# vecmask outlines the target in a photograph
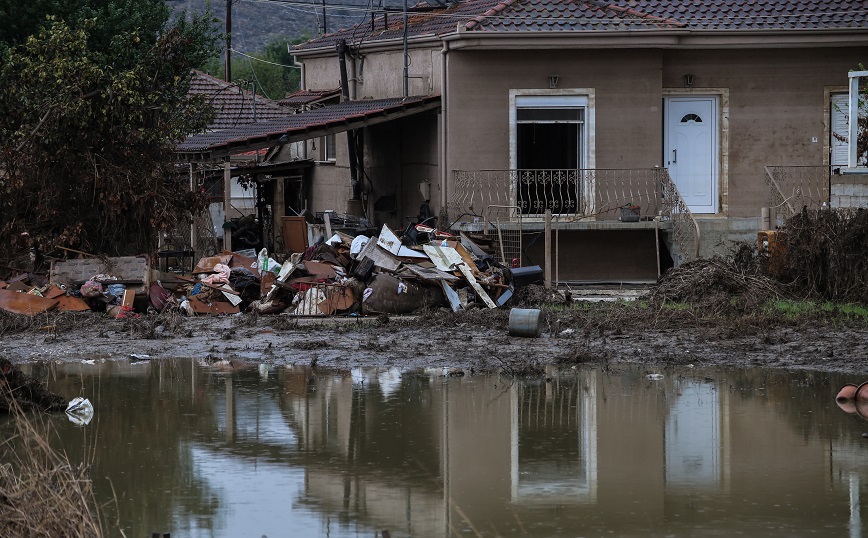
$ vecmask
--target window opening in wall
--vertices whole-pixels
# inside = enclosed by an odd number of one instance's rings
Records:
[[[848,74],[850,81],[848,100],[849,127],[848,132],[848,162],[849,168],[868,168],[868,72],[860,64],[861,71],[853,71]]]
[[[328,161],[336,161],[336,134],[330,134],[323,137],[323,141],[322,145],[323,149],[323,160]]]
[[[579,172],[584,162],[585,119],[587,98],[575,96],[517,96],[515,115],[517,182],[517,204],[523,214],[542,214],[549,208],[554,214],[575,213],[579,210],[581,199],[581,177]]]

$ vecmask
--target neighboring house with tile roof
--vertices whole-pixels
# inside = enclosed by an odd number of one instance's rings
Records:
[[[215,113],[214,119],[209,123],[209,130],[225,129],[267,120],[285,117],[291,112],[281,106],[276,102],[259,95],[236,84],[231,84],[200,71],[194,70],[189,93],[195,95],[204,95],[214,109]]]
[[[336,46],[344,40],[349,50],[347,66],[351,96],[381,98],[409,95],[441,94],[441,110],[436,118],[410,118],[377,134],[381,141],[366,133],[366,143],[383,144],[405,154],[401,167],[372,179],[373,197],[391,190],[403,203],[392,216],[394,226],[424,200],[418,185],[425,178],[431,180],[431,207],[450,222],[504,213],[498,206],[514,206],[524,232],[540,224],[547,207],[571,228],[597,234],[566,234],[567,252],[594,252],[599,263],[564,255],[565,239],[561,238],[561,280],[607,280],[616,250],[630,250],[641,263],[622,265],[621,279],[653,279],[655,247],[648,245],[650,218],[663,213],[662,238],[677,261],[695,253],[689,242],[678,245],[679,240],[697,233],[670,224],[689,208],[698,228],[702,255],[719,252],[734,240],[756,240],[756,231],[774,225],[773,217],[828,200],[830,170],[840,163],[841,143],[832,132],[842,122],[841,97],[847,90],[849,71],[868,61],[868,1],[864,0],[623,0],[610,2],[570,0],[469,0],[436,7],[422,2],[409,11],[406,38],[409,63],[405,80],[403,47],[405,36],[402,12],[379,13],[360,24],[295,46],[294,55],[304,66],[303,88],[336,86],[340,80]],[[331,190],[345,175],[346,155],[339,153],[335,168],[322,177]],[[640,206],[640,221],[632,228],[617,219],[627,201]],[[538,264],[542,259],[539,240],[528,251]],[[681,201],[672,199],[667,177],[677,186]],[[771,205],[772,223],[760,220]]]

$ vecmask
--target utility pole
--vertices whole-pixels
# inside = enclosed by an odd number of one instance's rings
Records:
[[[325,0],[322,0],[321,4],[322,20],[321,34],[324,35],[328,33],[327,27],[326,12],[326,5]]]
[[[224,80],[227,82],[231,82],[231,33],[232,23],[231,19],[232,7],[232,0],[226,0],[226,13],[225,22],[226,44],[225,56],[224,75]]]

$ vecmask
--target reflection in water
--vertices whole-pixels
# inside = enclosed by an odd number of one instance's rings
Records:
[[[843,380],[835,376],[754,371],[670,371],[660,380],[649,380],[641,370],[627,369],[616,373],[587,370],[550,371],[548,380],[513,380],[482,376],[458,378],[393,369],[338,371],[266,367],[217,372],[188,361],[154,361],[145,363],[41,364],[28,367],[66,397],[89,397],[96,407],[92,424],[79,429],[58,415],[54,421],[63,447],[74,461],[95,449],[94,483],[103,502],[116,490],[118,515],[128,537],[163,532],[192,537],[371,536],[387,528],[392,536],[713,535],[862,535],[862,484],[868,483],[862,432],[868,428],[858,415],[843,413],[831,399]]]

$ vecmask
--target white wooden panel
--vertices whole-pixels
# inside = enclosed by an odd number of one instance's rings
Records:
[[[831,117],[831,135],[830,146],[831,150],[830,161],[832,168],[842,167],[846,167],[848,163],[848,151],[849,147],[848,143],[839,139],[839,137],[848,138],[848,128],[849,124],[848,119],[848,94],[844,93],[839,93],[831,95],[831,109],[830,113]]]

